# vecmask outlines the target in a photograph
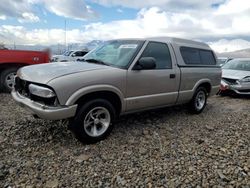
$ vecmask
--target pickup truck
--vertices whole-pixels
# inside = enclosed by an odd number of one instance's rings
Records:
[[[39,64],[44,63],[48,63],[50,58],[50,54],[49,51],[36,51],[16,50],[11,50],[4,49],[0,50],[0,90],[2,90],[5,92],[10,92],[13,87],[14,83],[14,76],[16,75],[16,71],[21,67],[29,65]]]
[[[87,51],[89,50],[77,50],[73,51],[73,50],[71,51],[67,51],[61,55],[53,55],[52,59],[50,60],[53,62],[61,62],[76,61],[80,59],[89,52]]]
[[[83,60],[73,64],[69,62],[30,66],[22,68],[18,71],[16,79],[15,88],[12,92],[13,99],[22,106],[26,108],[34,115],[40,118],[54,120],[69,119],[69,127],[80,141],[86,143],[93,143],[102,140],[111,132],[116,118],[124,114],[169,106],[187,104],[191,112],[198,114],[202,112],[206,105],[207,97],[216,94],[220,88],[221,72],[221,68],[216,65],[216,57],[214,53],[207,44],[199,42],[182,39],[162,37],[160,38],[130,39],[123,39],[107,41],[101,46],[85,55]]]

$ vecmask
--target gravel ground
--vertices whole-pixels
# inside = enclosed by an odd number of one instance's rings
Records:
[[[57,122],[33,119],[29,114],[15,104],[9,95],[0,93],[0,187],[123,187],[241,187],[250,188],[250,98],[210,97],[207,108],[201,115],[192,115],[183,107],[168,108],[151,112],[147,112],[124,116],[118,122],[111,135],[105,140],[93,145],[84,145],[78,142],[63,123]]]

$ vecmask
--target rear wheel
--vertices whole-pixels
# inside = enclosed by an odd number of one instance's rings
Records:
[[[14,84],[14,79],[16,75],[17,69],[19,68],[14,67],[16,68],[9,68],[2,71],[0,77],[0,85],[1,89],[5,92],[11,92],[12,88],[13,90]]]
[[[113,127],[112,123],[116,115],[115,110],[112,104],[108,101],[104,99],[97,99],[89,101],[80,108],[70,126],[77,139],[83,143],[95,143],[107,137],[110,133]]]
[[[197,114],[201,113],[204,109],[206,105],[207,101],[207,97],[208,95],[207,90],[203,87],[199,87],[196,91],[192,99],[189,104],[189,108],[192,113]]]

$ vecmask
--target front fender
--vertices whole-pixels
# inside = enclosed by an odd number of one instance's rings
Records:
[[[69,98],[66,103],[67,107],[68,106],[75,104],[77,100],[81,98],[83,96],[87,94],[88,94],[95,92],[102,91],[107,91],[112,92],[118,95],[120,99],[122,107],[121,110],[124,111],[125,109],[125,105],[124,96],[122,92],[117,88],[113,86],[109,85],[91,85],[93,86],[88,86],[80,89],[73,93]]]

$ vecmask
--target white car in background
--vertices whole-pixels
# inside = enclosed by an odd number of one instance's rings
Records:
[[[217,60],[217,65],[221,66],[221,67],[225,64],[233,59],[234,58],[224,57],[218,57]]]
[[[250,95],[250,58],[238,58],[230,61],[223,66],[222,67],[222,78],[221,83],[220,94],[229,93],[235,93],[241,95]]]
[[[60,55],[54,55],[51,60],[53,62],[61,62],[76,61],[80,59],[89,52],[86,50],[73,50],[75,51],[71,50],[73,51],[66,51],[64,54]]]

